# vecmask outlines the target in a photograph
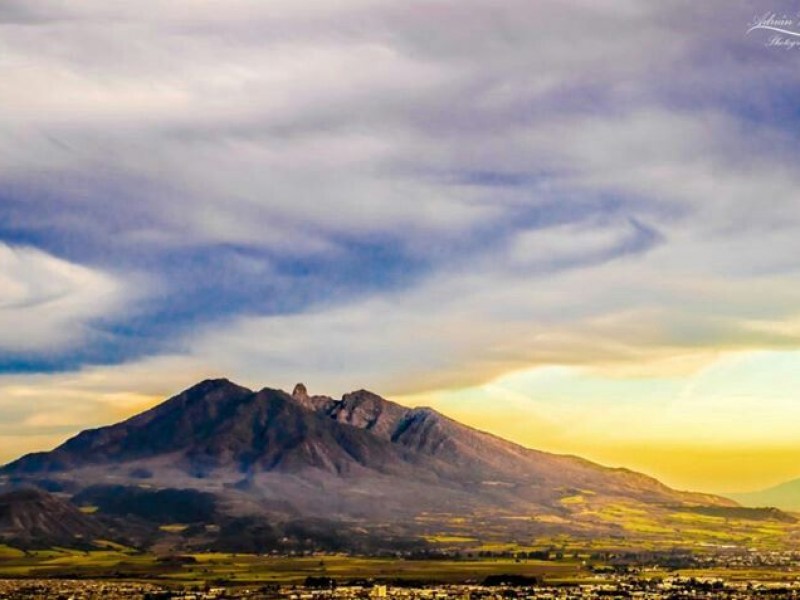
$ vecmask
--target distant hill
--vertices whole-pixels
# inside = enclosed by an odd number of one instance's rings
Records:
[[[77,547],[91,547],[95,539],[103,536],[107,530],[90,516],[85,515],[72,504],[44,491],[33,489],[19,489],[0,495],[0,538],[4,542],[18,547],[31,548],[56,546]]]
[[[459,539],[467,534],[509,539],[565,533],[586,537],[645,536],[658,529],[641,517],[633,530],[621,519],[627,514],[642,514],[656,520],[691,507],[736,507],[733,501],[715,496],[676,491],[647,476],[624,469],[612,469],[578,458],[529,449],[463,425],[427,407],[407,408],[363,389],[341,397],[313,396],[299,383],[291,394],[275,389],[250,390],[223,379],[203,381],[157,406],[116,425],[84,431],[52,451],[29,454],[0,469],[0,475],[9,485],[36,485],[70,495],[76,503],[96,506],[100,514],[159,523],[207,523],[214,527],[194,528],[197,543],[214,544],[214,532],[234,532],[245,523],[269,524],[269,539],[302,539],[309,529],[329,537],[333,531],[374,544],[382,538],[404,545],[410,540]]]
[[[800,479],[796,479],[759,491],[747,493],[729,494],[731,498],[746,506],[771,506],[790,511],[800,511]]]

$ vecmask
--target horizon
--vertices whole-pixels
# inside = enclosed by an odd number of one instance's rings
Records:
[[[0,7],[4,75],[0,89],[0,224],[0,461],[52,447],[83,429],[117,422],[204,378],[221,374],[244,383],[301,381],[336,398],[352,385],[404,404],[426,404],[460,421],[529,447],[646,473],[675,488],[723,494],[758,490],[800,477],[800,273],[799,138],[800,44],[767,28],[774,22],[800,24],[791,2],[675,2],[652,7],[632,2],[415,2],[402,6],[383,0],[347,0],[340,3],[233,0],[223,13],[214,2],[145,0],[135,7],[9,0]]]

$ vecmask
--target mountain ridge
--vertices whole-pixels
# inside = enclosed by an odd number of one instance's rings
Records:
[[[620,474],[632,477],[665,493],[675,492],[655,479],[628,469],[605,467],[577,456],[549,453],[525,447],[484,431],[463,425],[429,407],[405,407],[364,389],[344,394],[339,401],[327,396],[309,396],[304,385],[298,383],[293,394],[267,387],[255,392],[223,378],[204,380],[148,410],[113,425],[82,431],[51,451],[28,454],[0,468],[0,473],[63,472],[79,463],[129,462],[161,454],[184,450],[189,461],[204,462],[211,468],[230,466],[232,457],[237,457],[239,469],[274,470],[288,461],[287,467],[308,466],[342,471],[344,463],[365,464],[364,452],[375,446],[373,437],[386,442],[378,452],[377,462],[367,466],[377,468],[389,461],[401,464],[443,455],[485,470],[487,461],[498,472],[525,477],[518,470],[520,462],[534,458],[556,461],[562,467],[597,469],[608,475]],[[337,425],[331,441],[331,432],[318,429],[332,420]],[[491,452],[505,451],[500,460],[492,460]],[[321,436],[328,447],[321,447],[313,436]],[[275,433],[289,433],[289,439],[276,439]],[[261,426],[261,436],[254,435],[253,426]]]

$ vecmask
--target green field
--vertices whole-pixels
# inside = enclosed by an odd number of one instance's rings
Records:
[[[112,579],[156,583],[164,585],[191,586],[209,583],[229,586],[275,584],[303,584],[307,577],[328,577],[340,582],[355,581],[373,581],[431,583],[447,583],[480,582],[491,574],[535,576],[550,584],[572,584],[596,582],[598,577],[586,563],[589,554],[587,549],[550,561],[492,558],[457,560],[416,560],[357,557],[342,555],[322,555],[297,557],[260,556],[249,554],[214,553],[187,554],[161,557],[128,549],[112,549],[86,552],[58,548],[24,552],[0,545],[0,578],[23,578]],[[686,577],[720,578],[730,581],[780,582],[797,580],[797,571],[777,567],[749,568],[726,568],[716,567],[670,571],[657,567],[641,572],[639,576],[649,580],[678,575]]]
[[[511,559],[457,560],[415,560],[364,558],[336,555],[301,557],[274,557],[243,554],[209,553],[186,555],[171,561],[160,560],[155,555],[115,550],[85,552],[55,549],[28,553],[8,552],[0,554],[0,577],[30,577],[119,578],[191,584],[207,581],[223,581],[231,583],[301,583],[309,576],[333,578],[339,580],[365,579],[386,580],[421,580],[433,582],[460,582],[470,580],[479,581],[491,574],[517,574],[562,580],[580,577],[583,570],[577,561],[516,561]]]
[[[615,554],[688,552],[696,556],[711,556],[736,549],[753,548],[764,551],[796,549],[800,536],[800,525],[791,517],[779,521],[764,513],[658,505],[643,509],[642,505],[622,500],[609,502],[584,493],[565,496],[562,503],[574,510],[568,523],[573,533],[558,533],[559,523],[529,515],[504,515],[500,517],[481,517],[474,522],[461,518],[423,514],[418,517],[428,547],[438,559],[372,558],[333,554],[290,557],[266,555],[201,552],[180,549],[187,524],[165,523],[159,529],[175,537],[175,545],[160,548],[165,555],[141,551],[107,540],[93,540],[98,549],[88,551],[57,548],[24,551],[0,544],[0,577],[69,578],[113,578],[181,584],[212,582],[230,584],[303,583],[307,577],[326,577],[338,580],[407,580],[431,582],[479,582],[491,574],[535,576],[550,582],[586,581],[594,576],[591,567]],[[509,522],[518,530],[515,541],[508,540]],[[758,573],[771,580],[768,569]],[[524,529],[532,521],[539,529]],[[749,575],[731,571],[733,577]],[[554,527],[548,535],[545,526]]]

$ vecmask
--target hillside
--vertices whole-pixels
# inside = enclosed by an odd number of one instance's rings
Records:
[[[800,511],[800,479],[795,479],[763,490],[747,493],[730,494],[730,496],[737,501],[746,506],[752,506],[756,507],[771,506],[790,511]]]
[[[105,528],[89,516],[83,514],[72,504],[40,490],[32,489],[19,489],[0,495],[0,541],[19,547],[29,548],[57,546],[76,547],[91,547],[95,538],[102,537],[106,532]]]

